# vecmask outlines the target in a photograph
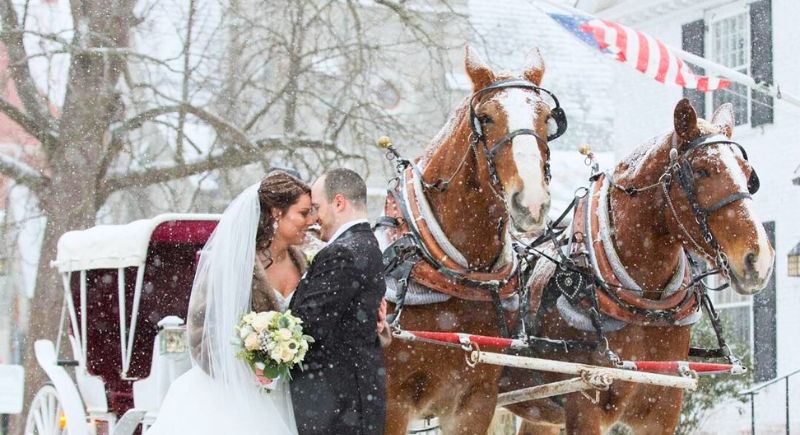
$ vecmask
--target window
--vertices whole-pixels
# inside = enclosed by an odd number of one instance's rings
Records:
[[[772,21],[772,0],[737,0],[728,5],[708,11],[704,18],[683,24],[681,29],[683,49],[752,77],[758,83],[772,83],[773,78]],[[734,106],[737,125],[749,123],[753,127],[773,123],[773,98],[768,95],[735,83],[728,88],[713,92],[712,97],[707,98],[705,93],[691,89],[684,89],[684,96],[690,99],[698,114],[713,113],[705,109],[715,109],[721,104],[728,102]],[[695,66],[691,66],[696,74],[705,74],[704,70]]]
[[[400,93],[395,85],[388,81],[385,80],[378,86],[376,96],[380,105],[389,110],[397,108],[400,103],[401,99]]]
[[[718,292],[708,292],[710,296],[715,308],[723,320],[725,329],[725,338],[729,343],[743,344],[747,346],[749,351],[753,349],[752,338],[752,327],[753,323],[752,312],[752,297],[741,295],[728,288]],[[722,282],[720,279],[715,277],[712,281],[712,286],[719,286]]]
[[[748,12],[740,10],[728,15],[714,14],[709,22],[709,58],[714,62],[731,68],[746,75],[751,75],[750,66],[751,59],[750,46],[750,18]],[[712,110],[724,103],[731,103],[734,108],[735,120],[737,125],[745,124],[750,122],[750,90],[745,86],[733,82],[729,88],[713,92],[712,105]]]
[[[789,253],[788,260],[788,275],[792,277],[796,277],[800,276],[800,243]]]

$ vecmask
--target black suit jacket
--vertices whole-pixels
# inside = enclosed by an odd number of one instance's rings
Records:
[[[291,393],[299,435],[346,434],[383,434],[386,404],[385,395],[385,372],[382,353],[376,334],[377,314],[385,289],[381,251],[368,223],[360,223],[351,227],[317,254],[291,300],[290,310],[304,321],[304,332],[314,338],[303,363],[303,370],[296,368],[292,371]]]

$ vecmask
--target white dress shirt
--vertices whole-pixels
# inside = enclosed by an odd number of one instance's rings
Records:
[[[365,223],[369,224],[369,221],[366,219],[356,219],[342,224],[329,240],[326,244],[329,244],[336,240],[340,236],[350,228],[356,225],[361,223]]]

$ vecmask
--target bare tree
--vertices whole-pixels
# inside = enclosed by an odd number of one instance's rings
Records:
[[[223,179],[236,173],[228,170],[255,163],[299,166],[309,177],[332,163],[348,159],[366,169],[366,147],[380,133],[400,134],[406,143],[420,143],[442,124],[445,111],[452,103],[444,85],[450,48],[463,45],[463,36],[448,44],[443,20],[463,19],[448,2],[375,0],[375,5],[356,0],[267,2],[245,0],[170,2],[123,0],[70,0],[68,30],[45,31],[31,17],[30,1],[0,0],[1,40],[8,53],[10,76],[21,100],[21,106],[0,97],[0,110],[39,142],[38,166],[0,154],[0,174],[29,189],[46,221],[31,313],[43,313],[62,304],[61,282],[48,266],[55,257],[57,240],[65,231],[91,227],[110,197],[167,185],[189,176],[215,174]],[[27,375],[25,405],[43,380],[32,353],[34,339],[54,337],[58,328],[58,316],[38,316],[28,326],[24,357]],[[166,13],[174,26],[171,38],[180,42],[175,52],[146,39],[160,30],[147,15],[159,7],[173,8]],[[31,65],[42,60],[64,65],[62,86],[37,78]]]

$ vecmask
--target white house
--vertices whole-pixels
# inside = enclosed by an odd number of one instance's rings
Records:
[[[653,135],[671,130],[674,105],[685,93],[699,111],[709,117],[715,107],[724,102],[732,102],[737,112],[734,138],[747,149],[750,161],[761,177],[761,190],[754,198],[758,214],[771,237],[777,254],[773,280],[763,292],[752,298],[724,292],[716,296],[717,306],[736,323],[732,334],[740,333],[750,344],[754,360],[753,371],[758,385],[800,369],[800,347],[796,345],[794,334],[800,329],[800,278],[789,276],[787,254],[800,240],[800,229],[797,224],[800,213],[800,188],[791,181],[799,176],[800,152],[797,139],[800,108],[779,100],[752,93],[742,86],[736,85],[727,90],[706,94],[687,92],[676,86],[664,85],[646,77],[628,66],[612,60],[614,81],[611,94],[613,117],[613,144],[616,157],[620,158]],[[800,60],[795,51],[800,40],[800,2],[781,0],[589,0],[576,2],[581,9],[647,33],[674,47],[683,49],[751,76],[756,80],[777,84],[782,92],[800,96]],[[753,405],[756,433],[789,433],[784,423],[788,417],[795,430],[800,426],[800,374],[766,388],[756,396]],[[751,433],[751,404],[721,403],[709,416],[699,433]],[[791,404],[787,410],[787,397]]]

